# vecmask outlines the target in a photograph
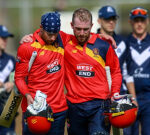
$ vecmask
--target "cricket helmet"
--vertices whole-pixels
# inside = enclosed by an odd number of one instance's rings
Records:
[[[109,116],[109,120],[111,124],[112,125],[117,128],[125,128],[133,124],[136,119],[137,113],[137,106],[134,105],[128,97],[124,98],[126,99],[121,99],[118,101],[116,101],[112,102],[108,115]]]
[[[47,118],[39,116],[31,116],[27,118],[27,122],[29,130],[33,133],[36,134],[44,134],[48,133],[49,129],[50,131],[51,126],[51,122],[50,121],[49,122]]]
[[[36,115],[31,114],[28,110],[25,112],[25,115],[26,121],[28,125],[29,130],[34,134],[38,135],[42,135],[48,133],[51,127],[52,122],[54,121],[53,116],[52,110],[49,108],[47,108],[47,109],[40,112]]]

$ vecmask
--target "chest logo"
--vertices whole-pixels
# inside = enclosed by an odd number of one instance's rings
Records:
[[[150,78],[150,74],[145,73],[143,72],[143,68],[141,67],[139,68],[138,68],[134,70],[134,75],[133,73],[134,78],[144,78],[149,79]]]
[[[49,73],[53,73],[58,72],[61,68],[61,64],[60,66],[59,61],[60,60],[56,59],[46,67],[49,69],[45,72]]]
[[[79,64],[78,66],[77,64],[76,75],[77,75],[81,77],[92,77],[96,74],[95,73],[93,70],[93,66],[92,66],[88,64]]]
[[[98,48],[94,48],[93,51],[94,56],[95,55],[99,55],[99,49]]]

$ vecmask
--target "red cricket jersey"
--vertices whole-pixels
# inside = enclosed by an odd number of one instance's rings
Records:
[[[65,49],[65,74],[66,72],[65,84],[68,91],[67,94],[67,98],[70,102],[75,103],[79,103],[84,102],[95,99],[106,99],[108,98],[110,94],[107,80],[106,75],[105,66],[109,66],[111,71],[112,85],[111,90],[111,94],[112,96],[115,92],[119,92],[121,86],[122,78],[120,70],[119,61],[114,50],[111,45],[107,42],[99,38],[99,35],[91,33],[91,37],[90,39],[83,47],[79,45],[75,37],[73,36],[70,37],[70,41],[66,44]]]
[[[63,34],[61,31],[59,34],[57,40],[59,47],[56,48],[55,46],[51,45],[46,45],[44,41],[42,40],[38,34],[40,30],[37,30],[33,35],[33,40],[35,40],[31,43],[25,43],[21,45],[18,49],[17,56],[17,60],[15,74],[15,82],[17,87],[20,92],[24,95],[27,93],[30,93],[34,99],[37,90],[41,91],[47,95],[47,103],[49,104],[53,111],[55,113],[63,111],[67,109],[67,105],[65,96],[64,91],[64,50],[62,36],[63,38]],[[29,61],[33,51],[37,51],[37,55],[29,73],[28,72]],[[27,107],[27,102],[25,97],[24,97],[22,102],[22,106],[23,112],[25,112]],[[27,77],[27,84],[25,81],[26,75]]]

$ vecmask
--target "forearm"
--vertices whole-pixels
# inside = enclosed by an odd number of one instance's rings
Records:
[[[14,82],[6,82],[5,84],[4,82],[4,87],[5,89],[8,93],[12,90],[14,86]]]
[[[136,94],[135,89],[134,82],[126,82],[126,85],[129,92],[132,96],[132,98],[131,98],[133,103],[137,106],[138,106],[138,104],[136,98]]]
[[[116,92],[120,93],[120,90],[122,82],[122,77],[120,67],[119,60],[114,50],[110,45],[106,56],[106,66],[109,66],[110,68],[111,78],[112,82],[111,87],[111,97],[114,93],[118,93]]]
[[[118,71],[117,73],[113,73],[111,74],[112,78],[112,84],[111,88],[112,90],[111,95],[113,95],[115,93],[120,93],[120,90],[122,82],[122,76],[119,70]]]
[[[132,94],[133,97],[136,98],[136,94],[135,89],[133,76],[127,75],[125,75],[124,78],[125,79],[127,88],[130,94]]]
[[[132,94],[133,97],[136,98],[135,87],[134,86],[134,82],[130,82],[126,83],[127,88],[130,94]]]
[[[15,81],[15,83],[20,93],[24,96],[28,93],[29,93],[28,87],[25,81],[26,80],[22,78],[20,79],[16,78]]]

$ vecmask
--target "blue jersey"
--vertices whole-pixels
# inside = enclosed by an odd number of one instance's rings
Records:
[[[0,81],[3,83],[7,82],[8,80],[9,82],[9,76],[12,71],[14,71],[15,67],[15,58],[13,56],[6,54],[8,53],[2,52],[2,55],[0,57]],[[0,93],[0,115],[3,109],[3,105],[4,106],[8,98],[10,93],[8,93],[5,91],[4,91]]]
[[[127,50],[128,50],[125,42],[125,38],[123,36],[119,35],[114,32],[112,37],[113,37],[116,43],[117,47],[115,50],[116,53],[119,59],[120,67],[122,73],[123,75],[123,64],[125,63],[127,54]],[[123,94],[127,93],[127,89],[125,84],[125,80],[123,78],[122,83],[122,84],[121,88],[120,93]],[[100,29],[97,29],[97,33],[100,33]]]
[[[0,57],[0,81],[4,83],[8,81],[10,73],[13,71],[14,71],[15,67],[15,58],[12,56],[4,52],[3,52],[1,56]]]
[[[115,51],[119,59],[120,65],[121,70],[122,68],[122,67],[125,61],[127,53],[127,49],[124,38],[121,36],[114,33],[113,36],[114,39],[117,45],[117,49],[116,47]]]
[[[115,33],[114,32],[113,37],[116,43],[117,47],[115,50],[116,53],[119,59],[120,66],[122,74],[123,75],[124,75],[123,72],[123,67],[125,63],[127,54],[127,50],[128,50],[126,45],[124,37],[122,37],[122,36]],[[127,93],[127,89],[125,84],[125,80],[123,78],[122,83],[122,84],[121,88],[120,93],[123,94]]]
[[[129,75],[133,75],[135,84],[135,87],[137,98],[142,100],[142,101],[146,100],[150,101],[150,36],[148,33],[147,35],[144,39],[139,41],[139,40],[133,37],[132,34],[128,36],[127,41],[127,45],[129,48],[129,54],[127,60],[127,67],[128,73]]]
[[[119,35],[115,33],[114,32],[112,37],[114,38],[114,39],[116,43],[117,47],[115,50],[116,53],[119,59],[120,67],[122,71],[122,66],[125,61],[127,53],[127,48],[125,42],[125,38],[120,35]],[[98,28],[97,33],[100,33],[100,29],[99,30]]]

